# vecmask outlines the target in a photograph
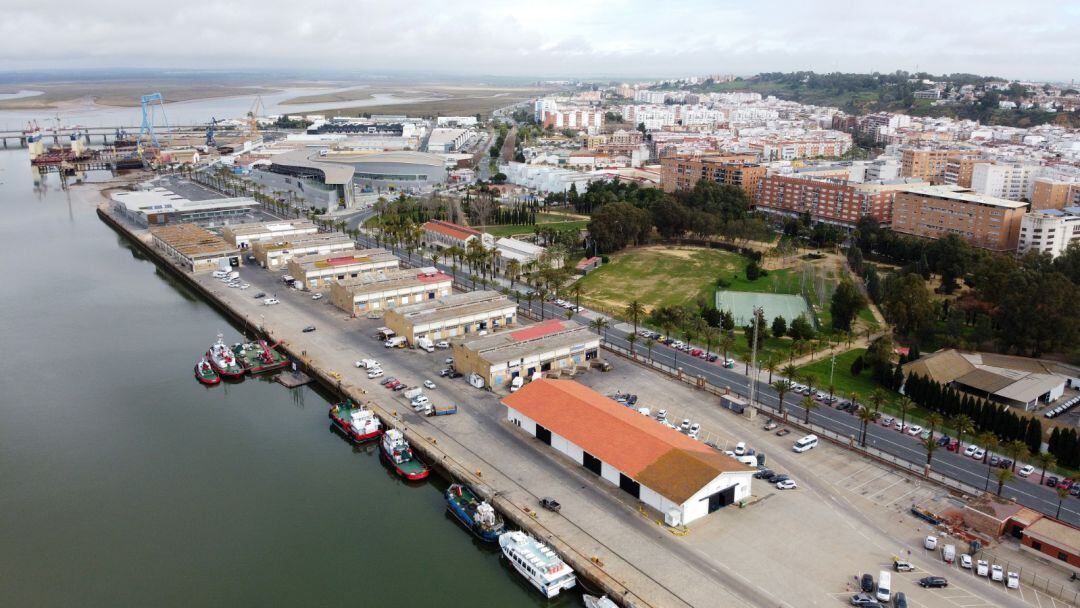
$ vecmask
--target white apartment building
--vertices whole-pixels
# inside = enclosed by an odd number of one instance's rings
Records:
[[[1043,210],[1025,214],[1022,220],[1018,248],[1018,252],[1036,251],[1049,254],[1056,259],[1072,242],[1080,242],[1080,207],[1067,207],[1061,210],[1055,209]]]
[[[1033,192],[1035,178],[1041,174],[1042,166],[1016,163],[1012,164],[980,163],[973,167],[971,188],[980,194],[1017,201],[1023,199],[1030,200]]]

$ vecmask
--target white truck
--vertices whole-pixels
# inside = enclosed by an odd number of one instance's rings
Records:
[[[434,352],[435,347],[431,339],[425,338],[418,338],[416,342],[417,348],[421,349],[427,352]]]
[[[423,389],[420,387],[411,387],[403,391],[403,396],[407,399],[412,400],[419,396],[423,395]]]
[[[377,360],[368,358],[369,359],[362,359],[355,362],[355,366],[358,368],[368,369],[369,370],[380,366]]]
[[[483,389],[485,385],[485,379],[477,373],[474,372],[469,375],[468,380],[469,384],[479,389]]]
[[[384,347],[389,348],[404,348],[407,344],[405,336],[393,336],[384,342]]]
[[[952,564],[955,560],[956,553],[954,544],[945,544],[942,549],[942,559],[948,564]]]
[[[523,386],[524,382],[523,377],[519,375],[514,377],[511,383],[510,388],[510,392],[515,392]]]

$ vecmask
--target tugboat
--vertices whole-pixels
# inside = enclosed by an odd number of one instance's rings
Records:
[[[572,569],[564,562],[548,547],[522,531],[510,531],[499,536],[499,543],[502,552],[518,572],[539,590],[547,598],[554,598],[560,591],[574,587],[576,583],[576,577]]]
[[[204,357],[197,362],[194,367],[194,375],[199,382],[205,385],[215,385],[220,383],[221,379],[219,375],[213,368],[208,360]]]
[[[245,371],[236,358],[232,350],[223,342],[221,334],[218,334],[218,340],[210,348],[207,355],[213,367],[222,377],[229,378],[241,378],[245,373]]]
[[[450,511],[481,540],[488,542],[496,542],[505,529],[504,522],[491,505],[479,499],[469,486],[455,483],[446,490],[445,495]]]
[[[357,407],[349,400],[332,406],[329,411],[329,416],[334,425],[356,442],[360,443],[379,437],[383,432],[382,424],[370,409],[362,406]]]
[[[397,474],[408,480],[422,480],[429,475],[429,468],[417,459],[400,430],[396,429],[389,429],[384,434],[380,442],[380,451],[382,455],[394,468]]]
[[[269,347],[264,339],[256,342],[240,343],[233,346],[233,352],[239,362],[245,369],[253,374],[257,374],[276,370],[286,367],[289,363],[288,357],[276,350],[277,344]]]

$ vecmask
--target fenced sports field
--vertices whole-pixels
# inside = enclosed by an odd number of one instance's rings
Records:
[[[810,310],[806,300],[802,295],[732,291],[723,290],[716,293],[716,306],[718,310],[730,311],[734,317],[736,325],[742,326],[750,323],[755,308],[762,307],[766,323],[770,323],[776,316],[781,316],[789,323],[801,315],[805,315],[810,322],[815,324],[815,317]]]

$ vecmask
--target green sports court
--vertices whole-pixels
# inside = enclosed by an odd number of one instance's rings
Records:
[[[718,310],[731,311],[737,326],[742,326],[750,323],[755,308],[762,307],[766,322],[770,324],[775,317],[781,316],[789,323],[801,315],[805,315],[816,327],[816,319],[809,309],[806,299],[800,295],[731,291],[721,290],[716,293],[716,306]]]

